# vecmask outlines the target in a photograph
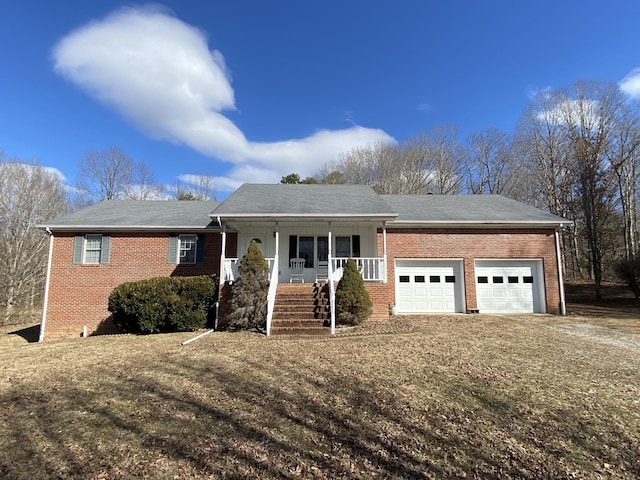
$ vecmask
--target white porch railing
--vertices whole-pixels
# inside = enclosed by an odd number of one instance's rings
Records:
[[[238,268],[240,260],[239,258],[225,258],[224,263],[224,282],[232,282],[238,279]],[[265,258],[268,264],[271,278],[273,275],[274,269],[274,265],[277,265],[277,258]],[[275,270],[277,271],[277,267]]]
[[[368,257],[357,257],[352,259],[354,260],[362,277],[365,282],[384,282],[386,269],[385,266],[384,258]],[[332,281],[339,281],[342,276],[343,268],[349,258],[331,258]]]

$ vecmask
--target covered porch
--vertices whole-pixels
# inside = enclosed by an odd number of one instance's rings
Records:
[[[268,299],[267,332],[269,336],[278,285],[285,283],[327,284],[329,293],[331,333],[335,333],[335,301],[334,294],[335,286],[342,276],[343,269],[348,259],[353,258],[365,282],[387,283],[386,254],[386,221],[362,220],[352,220],[348,222],[334,221],[241,221],[221,222],[223,245],[222,252],[224,252],[228,231],[236,232],[238,258],[221,258],[221,279],[223,283],[232,282],[238,279],[238,267],[241,256],[247,249],[251,241],[256,241],[269,265],[270,284]]]

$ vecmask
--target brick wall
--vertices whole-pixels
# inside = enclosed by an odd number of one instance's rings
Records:
[[[466,302],[467,309],[477,308],[474,262],[478,259],[541,259],[543,264],[543,272],[546,290],[546,308],[549,313],[560,314],[560,301],[557,265],[555,251],[554,229],[545,230],[527,229],[506,231],[485,229],[432,229],[427,232],[417,229],[387,229],[387,267],[388,283],[383,285],[375,295],[379,302],[395,304],[395,258],[407,259],[416,258],[437,259],[442,258],[463,259]],[[378,230],[378,256],[383,257],[383,246],[382,231]]]
[[[80,336],[85,325],[88,334],[109,333],[117,331],[110,319],[107,307],[108,297],[112,290],[121,283],[162,276],[191,276],[207,274],[219,274],[219,267],[221,251],[221,235],[217,233],[205,234],[204,263],[195,265],[168,264],[169,233],[130,234],[126,233],[110,233],[110,259],[108,264],[93,265],[73,264],[74,234],[55,234],[50,277],[48,307],[45,332],[45,339],[68,338]],[[235,235],[228,239],[229,250],[235,251]]]

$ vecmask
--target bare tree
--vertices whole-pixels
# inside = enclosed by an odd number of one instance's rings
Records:
[[[37,165],[0,160],[0,301],[3,308],[3,323],[9,322],[20,308],[32,307],[36,298],[41,293],[46,263],[47,243],[46,235],[35,226],[66,211],[67,205],[65,188],[59,176]]]
[[[89,203],[122,198],[139,199],[156,198],[162,193],[162,189],[154,183],[152,172],[143,162],[135,162],[118,148],[112,147],[106,150],[96,152],[92,151],[87,152],[79,165],[79,173],[77,183],[77,191],[87,199],[85,203]]]
[[[596,292],[596,299],[602,299],[601,285],[603,269],[603,257],[607,248],[606,235],[608,224],[615,205],[615,193],[613,177],[607,158],[607,151],[612,135],[612,129],[621,106],[621,96],[616,86],[612,85],[576,83],[574,88],[563,93],[557,107],[560,113],[570,146],[574,169],[576,173],[576,189],[581,209],[581,219],[584,223],[584,230],[587,241],[589,256]]]
[[[155,200],[164,198],[164,188],[160,185],[156,183],[152,170],[144,163],[140,162],[134,166],[134,178],[135,184],[126,185],[123,189],[122,197],[131,200]]]
[[[203,175],[181,175],[175,187],[177,200],[216,200],[217,192],[214,177],[202,174]]]
[[[472,133],[469,138],[469,146],[466,161],[467,189],[474,194],[500,194],[513,197],[517,186],[517,178],[521,166],[515,157],[512,140],[509,135],[495,128],[490,128],[478,133]]]
[[[437,126],[431,130],[416,137],[426,153],[426,159],[424,167],[428,171],[425,188],[429,193],[444,194],[458,194],[461,190],[463,177],[462,172],[462,166],[463,150],[457,138],[457,126]]]

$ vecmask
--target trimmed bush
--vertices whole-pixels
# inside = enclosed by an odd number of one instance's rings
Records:
[[[252,241],[240,262],[238,269],[239,279],[232,285],[232,296],[230,304],[229,322],[228,329],[233,330],[246,330],[250,329],[263,330],[266,326],[267,299],[269,284],[269,267],[263,255],[255,241]]]
[[[372,303],[368,293],[365,288],[363,279],[357,268],[356,262],[352,259],[348,259],[343,271],[343,275],[339,282],[335,292],[336,312],[336,320],[339,324],[348,325],[358,325],[368,318],[372,312]]]
[[[218,284],[215,276],[200,276],[196,277],[162,277],[122,284],[115,288],[109,297],[108,310],[112,313],[114,322],[124,333],[150,333],[172,331],[192,331],[206,326],[208,322],[214,321]]]

